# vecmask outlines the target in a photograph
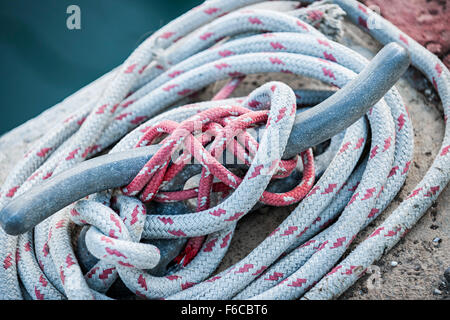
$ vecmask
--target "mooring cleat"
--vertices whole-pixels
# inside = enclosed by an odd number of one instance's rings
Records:
[[[22,234],[30,230],[46,218],[74,202],[86,196],[103,190],[120,187],[129,184],[158,149],[160,145],[137,148],[129,151],[103,155],[81,163],[72,168],[53,177],[11,201],[0,213],[0,223],[7,234],[14,235]],[[354,123],[382,98],[404,73],[410,64],[410,58],[406,49],[395,43],[390,43],[379,52],[357,77],[330,97],[311,109],[297,113],[294,125],[283,158],[288,159],[305,150],[329,139]]]

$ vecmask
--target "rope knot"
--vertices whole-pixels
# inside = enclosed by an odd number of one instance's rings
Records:
[[[105,274],[115,280],[116,276],[116,269],[125,268],[150,269],[155,267],[158,263],[160,259],[160,253],[158,248],[150,244],[140,243],[146,215],[146,207],[137,199],[120,195],[112,199],[113,205],[119,213],[119,215],[111,208],[100,202],[89,200],[82,200],[76,203],[70,212],[72,221],[80,225],[91,225],[91,228],[87,231],[85,240],[87,248],[94,256],[100,260],[87,274],[87,278],[91,279],[95,276],[104,281]],[[99,272],[100,268],[104,272]],[[92,270],[96,270],[93,274]]]

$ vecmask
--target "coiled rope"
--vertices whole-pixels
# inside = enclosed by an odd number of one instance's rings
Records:
[[[32,187],[117,143],[109,153],[128,150],[163,139],[161,148],[132,182],[121,190],[108,190],[79,201],[36,226],[34,231],[13,238],[0,229],[0,299],[108,299],[106,293],[119,277],[131,293],[148,298],[183,299],[327,299],[337,297],[356,281],[368,267],[410,230],[447,184],[450,177],[450,139],[447,126],[440,151],[424,178],[403,202],[374,232],[343,260],[339,261],[356,235],[385,209],[403,184],[412,159],[413,137],[411,122],[397,89],[393,88],[366,114],[371,130],[363,117],[331,143],[339,143],[334,156],[314,185],[314,162],[311,149],[302,153],[303,179],[291,192],[280,194],[264,191],[272,178],[282,179],[300,170],[295,159],[280,161],[294,120],[296,102],[314,104],[329,96],[330,92],[296,92],[280,82],[267,83],[244,98],[225,99],[244,75],[265,72],[286,72],[315,78],[341,88],[369,62],[353,51],[329,39],[308,23],[320,28],[321,11],[317,5],[295,10],[297,2],[270,2],[247,8],[259,0],[209,0],[171,22],[142,43],[119,68],[99,100],[83,107],[39,141],[9,175],[1,189],[0,208]],[[399,42],[408,49],[414,65],[433,83],[442,101],[445,120],[449,112],[449,71],[437,58],[391,24],[355,0],[335,0],[336,4],[356,23],[382,43]],[[277,229],[240,262],[218,274],[211,276],[227,251],[237,222],[260,201],[278,205],[299,204]],[[154,268],[163,257],[159,249],[148,239],[173,239],[190,238],[186,248],[177,259],[178,264],[161,276],[145,270]],[[209,84],[231,77],[231,81],[213,100],[162,111]],[[96,264],[84,273],[72,246],[72,235],[76,225],[86,225],[85,244]],[[202,164],[199,188],[181,190],[173,181],[192,157]],[[161,206],[197,197],[197,212],[171,215],[151,211],[142,201],[161,202]],[[216,160],[227,148],[248,167],[244,177],[227,169]],[[259,144],[242,130],[266,122],[265,129]],[[188,146],[178,159],[168,159],[179,146]],[[377,23],[378,29],[368,29],[369,18]],[[212,207],[214,194],[220,194],[222,200]]]

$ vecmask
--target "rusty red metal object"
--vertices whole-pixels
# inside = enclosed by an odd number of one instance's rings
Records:
[[[446,66],[450,68],[450,29],[447,24],[450,20],[450,14],[449,9],[450,5],[450,1],[446,0],[398,0],[394,1],[388,0],[362,0],[362,2],[376,11],[375,6],[379,7],[381,15],[417,41],[440,58]]]

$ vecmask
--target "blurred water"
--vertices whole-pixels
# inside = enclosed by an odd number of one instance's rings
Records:
[[[201,2],[200,0],[45,0],[0,0],[0,69],[1,73],[0,88],[1,105],[0,122],[0,135],[32,118],[121,63],[146,36]],[[66,25],[66,19],[70,16],[66,12],[67,7],[73,4],[81,8],[81,30],[69,30]]]

